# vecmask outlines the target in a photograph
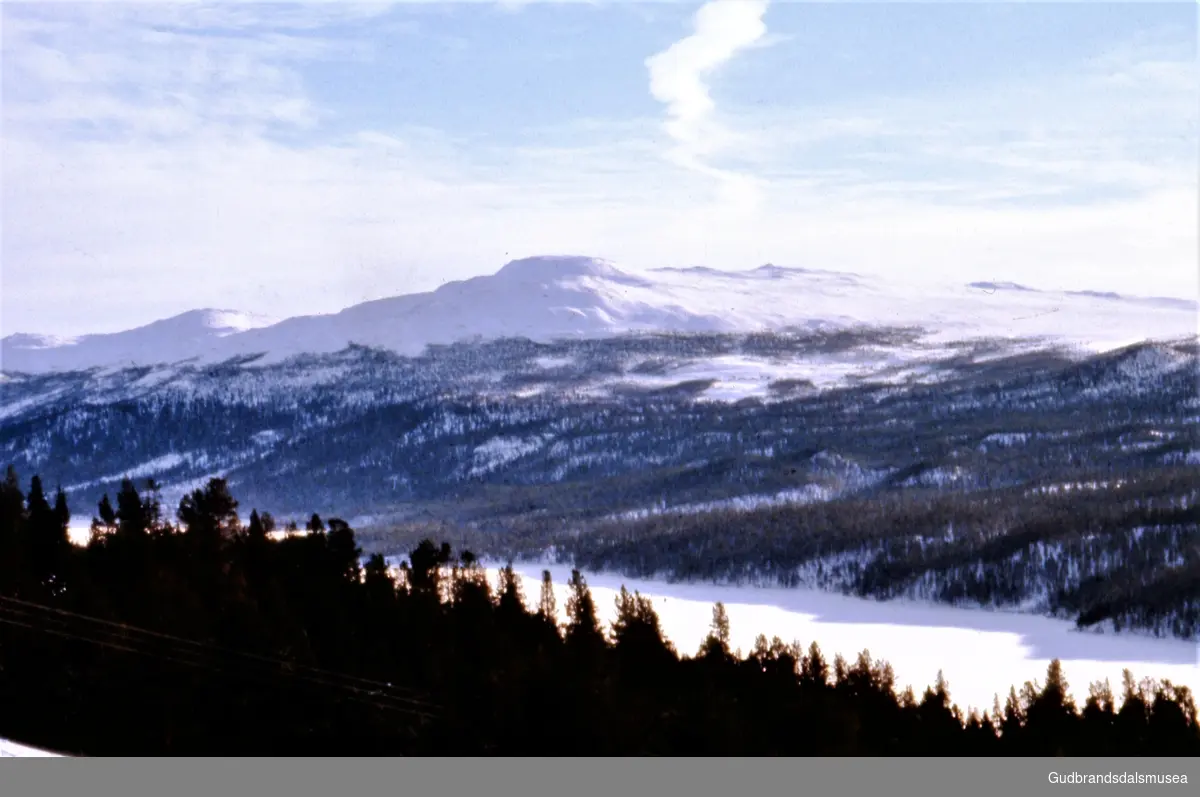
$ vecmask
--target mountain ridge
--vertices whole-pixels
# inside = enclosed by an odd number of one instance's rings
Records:
[[[213,363],[252,355],[272,363],[303,354],[328,354],[359,344],[415,356],[431,345],[510,338],[544,341],[609,337],[636,332],[711,333],[774,331],[789,328],[916,326],[945,341],[973,337],[1045,337],[1092,347],[1110,348],[1141,340],[1176,338],[1196,333],[1197,302],[1159,297],[1130,297],[1101,291],[1044,291],[1008,282],[976,282],[938,288],[844,272],[769,264],[743,272],[700,267],[650,269],[644,275],[623,270],[608,260],[579,255],[544,255],[511,260],[495,273],[446,283],[434,290],[369,300],[332,313],[276,319],[232,310],[195,310],[120,332],[67,338],[19,333],[0,339],[0,371],[33,373],[196,362]]]

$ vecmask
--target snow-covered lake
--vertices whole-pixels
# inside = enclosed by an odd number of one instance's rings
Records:
[[[50,752],[20,744],[7,739],[0,738],[0,758],[54,757],[60,757],[59,754]]]
[[[863,649],[891,663],[900,689],[910,683],[918,694],[942,671],[949,683],[952,699],[963,708],[991,709],[994,695],[1030,680],[1043,681],[1050,660],[1060,658],[1077,703],[1082,704],[1091,682],[1108,679],[1119,697],[1123,670],[1128,667],[1138,679],[1149,677],[1184,685],[1200,694],[1200,645],[1174,639],[1159,639],[1135,633],[1118,634],[1076,630],[1072,622],[1034,615],[942,606],[904,601],[879,601],[849,597],[817,590],[682,584],[636,580],[613,574],[584,573],[606,629],[615,616],[615,598],[622,584],[653,599],[665,633],[681,653],[694,654],[708,631],[714,602],[724,602],[730,619],[733,647],[750,651],[758,634],[780,637],[786,644],[817,642],[830,661],[839,652],[851,662]],[[523,590],[531,609],[536,608],[543,568],[551,571],[560,613],[564,620],[570,567],[519,562],[513,567],[523,578]],[[89,530],[73,526],[70,537],[78,544],[86,544]],[[493,586],[499,581],[496,569],[488,569]]]
[[[1108,679],[1119,698],[1123,669],[1129,668],[1137,678],[1150,677],[1200,689],[1200,645],[1173,639],[1159,639],[1133,634],[1106,634],[1076,630],[1070,622],[1039,616],[893,601],[864,600],[814,590],[677,584],[641,581],[610,574],[585,574],[604,627],[615,618],[615,599],[621,585],[653,599],[665,634],[682,653],[695,654],[708,631],[714,602],[724,602],[730,620],[733,647],[749,651],[759,633],[806,647],[815,640],[830,661],[839,652],[851,663],[862,649],[892,664],[899,689],[911,683],[918,696],[943,670],[953,701],[965,709],[991,710],[995,693],[1004,698],[1010,685],[1018,687],[1027,680],[1043,681],[1048,663],[1058,657],[1078,704],[1082,705],[1091,682]],[[514,568],[522,577],[526,602],[536,608],[543,568],[551,570],[559,612],[564,616],[570,567],[514,563]],[[488,570],[493,584],[497,583],[497,571]]]
[[[1130,668],[1138,678],[1154,677],[1200,690],[1200,646],[1182,641],[1076,631],[1071,623],[1042,617],[892,601],[882,602],[852,598],[813,590],[673,584],[635,580],[609,574],[585,573],[604,627],[615,617],[615,598],[622,584],[654,600],[665,633],[681,652],[694,654],[708,631],[714,601],[724,602],[730,619],[733,647],[750,650],[758,633],[807,646],[815,639],[829,660],[839,652],[851,662],[863,648],[892,664],[900,688],[911,683],[918,694],[943,670],[953,701],[963,708],[991,709],[994,694],[1029,680],[1043,680],[1048,661],[1059,657],[1076,700],[1082,705],[1090,682],[1108,678],[1119,696],[1123,668]],[[552,571],[559,614],[565,619],[569,567],[516,564],[527,602],[536,608],[543,568]],[[0,757],[49,755],[44,752],[0,739]],[[499,582],[496,569],[487,571],[493,584]]]

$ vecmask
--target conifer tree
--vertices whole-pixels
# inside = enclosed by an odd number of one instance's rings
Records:
[[[147,512],[147,506],[132,480],[124,478],[117,496],[117,503],[116,514],[118,527],[116,533],[125,539],[137,539],[146,536],[150,530],[150,519]]]
[[[25,497],[21,489],[18,475],[14,466],[10,464],[7,466],[4,480],[0,485],[0,524],[0,529],[13,529],[24,512]]]
[[[0,594],[12,594],[18,591],[17,584],[25,571],[24,538],[24,528],[26,517],[25,500],[15,468],[10,464],[6,469],[5,479],[0,484]]]
[[[53,522],[52,509],[46,497],[41,478],[36,475],[31,478],[30,488],[26,498],[26,507],[29,520],[32,526],[44,526]]]
[[[247,578],[252,588],[260,590],[268,579],[268,568],[269,540],[265,526],[257,510],[252,510],[244,535],[245,551],[245,565]]]
[[[510,618],[525,614],[526,608],[520,578],[516,573],[510,561],[499,571],[498,609],[502,616]]]
[[[163,531],[163,520],[161,498],[161,487],[155,479],[147,478],[144,485],[143,502],[143,516],[151,533],[158,533]]]
[[[71,545],[69,533],[69,526],[71,515],[65,491],[59,486],[56,490],[52,514],[52,522],[47,528],[47,535],[43,541],[50,569],[53,575],[56,591],[66,590],[65,580]]]
[[[623,586],[615,600],[617,612],[612,625],[612,635],[621,670],[620,674],[626,683],[651,688],[661,685],[661,678],[668,666],[677,661],[673,647],[664,639],[659,618],[650,599],[636,592],[632,594]]]
[[[26,512],[25,506],[26,498],[21,488],[19,478],[14,466],[10,465],[6,468],[5,478],[0,485],[0,535],[9,534],[16,534]]]
[[[62,529],[62,535],[60,542],[65,545],[69,542],[68,532],[71,515],[68,505],[66,493],[60,485],[56,490],[53,512],[56,523],[56,529]]]
[[[816,686],[823,687],[827,685],[830,677],[829,667],[817,642],[813,641],[810,645],[807,656],[801,661],[801,682],[810,686]]]
[[[1012,753],[1022,749],[1022,733],[1025,723],[1025,713],[1015,687],[1010,687],[1009,693],[1004,704],[1002,717],[999,724],[1002,739],[1009,748]]]
[[[227,481],[220,478],[211,478],[205,487],[183,496],[177,514],[180,521],[185,526],[187,535],[205,547],[216,547],[236,534],[239,529],[237,510],[238,503],[229,492]]]
[[[257,510],[252,510],[246,532],[247,539],[256,543],[261,543],[266,541],[267,537],[265,528]]]
[[[341,580],[350,583],[357,583],[362,577],[360,561],[362,550],[357,546],[354,533],[349,524],[338,518],[331,518],[328,525],[327,547],[332,558],[334,571]]]
[[[386,610],[391,608],[395,601],[396,593],[396,582],[390,571],[382,554],[374,553],[368,560],[363,572],[363,583],[370,602],[378,608]]]
[[[1101,682],[1094,682],[1090,684],[1088,697],[1085,702],[1084,711],[1093,716],[1115,716],[1115,697],[1108,678]]]
[[[1118,744],[1124,749],[1143,749],[1146,738],[1146,730],[1150,713],[1150,696],[1145,684],[1138,683],[1129,669],[1123,670],[1122,701],[1116,720]]]
[[[117,527],[117,515],[106,492],[99,501],[97,510],[98,514],[94,517],[91,525],[93,536],[102,538],[115,532]]]
[[[54,507],[50,504],[45,494],[40,477],[34,475],[27,498],[27,549],[34,582],[49,590],[56,575],[61,577],[60,566],[69,540],[67,530],[69,511],[66,507],[65,494],[59,489]],[[61,588],[61,584],[53,589]]]
[[[1148,744],[1158,755],[1169,756],[1187,756],[1190,746],[1186,741],[1190,728],[1194,727],[1195,709],[1186,686],[1177,687],[1168,681],[1157,684],[1154,690],[1147,727]]]
[[[408,557],[411,567],[408,577],[412,589],[416,594],[436,597],[439,591],[440,575],[439,570],[445,558],[431,540],[426,539],[421,541]]]
[[[712,611],[712,619],[709,632],[702,644],[699,653],[699,657],[711,660],[728,661],[732,659],[730,647],[731,632],[730,623],[725,606],[720,602],[716,602]]]
[[[549,570],[543,570],[537,615],[541,620],[554,628],[558,629],[558,612],[551,574]]]
[[[570,593],[567,604],[568,622],[566,632],[566,639],[569,644],[578,647],[592,650],[603,645],[604,639],[597,617],[595,604],[585,579],[578,569],[574,569],[569,582]]]
[[[636,623],[636,609],[633,597],[623,584],[615,598],[616,610],[616,616],[612,624],[612,631],[613,639],[619,644],[623,636],[627,635],[632,626]]]
[[[475,557],[424,540],[410,556],[407,582],[399,588],[383,556],[374,553],[354,578],[361,554],[349,525],[331,518],[327,534],[271,540],[269,516],[254,510],[245,529],[238,527],[231,497],[217,485],[194,492],[181,505],[188,533],[150,533],[135,547],[119,541],[81,548],[65,545],[47,583],[35,581],[31,564],[0,556],[1,594],[198,642],[207,650],[241,651],[275,660],[271,678],[228,678],[211,668],[190,668],[184,678],[165,657],[107,648],[101,656],[22,627],[0,623],[0,721],[46,746],[90,754],[277,754],[287,752],[443,754],[589,754],[892,755],[1017,753],[1200,755],[1200,732],[1190,691],[1167,682],[1136,681],[1127,673],[1119,713],[1108,684],[1093,685],[1081,715],[1076,709],[1059,663],[1050,664],[1044,687],[1030,684],[994,701],[991,713],[961,712],[942,673],[918,702],[911,687],[896,695],[891,667],[864,650],[851,665],[838,655],[830,668],[815,641],[807,651],[761,634],[744,662],[715,668],[680,659],[665,638],[651,598],[622,589],[608,647],[584,576],[575,570],[570,581],[568,648],[549,621],[557,616],[550,574],[544,571],[539,610],[546,622],[504,621],[505,612],[524,612],[518,577],[510,564],[502,568],[495,601]],[[61,542],[69,513],[61,490],[48,503],[40,479],[29,502],[14,478],[0,483],[0,541],[37,542],[26,514],[37,515]],[[729,618],[718,603],[701,655],[729,656]],[[458,563],[456,588],[439,597],[436,573],[452,562]],[[234,533],[206,561],[196,539],[220,539]],[[170,649],[132,636],[121,642],[148,652]],[[152,515],[144,499],[140,516],[127,501],[131,526]],[[251,577],[254,551],[262,548],[260,577]],[[103,691],[115,682],[122,686],[116,703]],[[414,599],[416,584],[425,584],[425,598]],[[116,508],[100,511],[118,524]],[[411,711],[431,712],[408,723]],[[66,591],[53,588],[65,573]],[[562,722],[544,722],[557,711]]]

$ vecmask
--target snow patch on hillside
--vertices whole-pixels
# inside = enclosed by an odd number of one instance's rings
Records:
[[[271,326],[277,320],[266,316],[229,310],[203,309],[188,312],[133,329],[116,333],[87,335],[73,338],[55,339],[44,336],[17,334],[0,340],[0,360],[5,370],[23,372],[86,370],[94,368],[170,364],[207,356],[223,360],[221,342],[252,330]]]
[[[532,363],[538,368],[544,370],[552,370],[571,367],[576,364],[576,359],[569,357],[538,357]]]
[[[652,506],[615,514],[604,519],[608,521],[641,520],[651,517],[666,515],[690,515],[721,511],[746,512],[775,506],[800,505],[832,500],[837,495],[837,491],[824,485],[810,484],[802,487],[785,490],[770,494],[754,494],[713,501],[673,505],[668,504],[664,501]]]
[[[45,394],[33,396],[0,406],[0,419],[6,419],[15,417],[38,406],[54,400],[63,394],[64,390],[56,390]]]
[[[87,489],[101,484],[118,482],[124,479],[132,480],[149,477],[172,470],[182,465],[189,464],[193,458],[193,454],[173,452],[147,461],[121,472],[90,481],[76,484],[66,487],[65,491],[69,493]]]
[[[1039,436],[1031,433],[1014,432],[1010,433],[994,433],[987,436],[983,439],[978,447],[979,452],[985,453],[993,448],[1005,449],[1023,445]]]
[[[511,437],[495,437],[476,447],[473,453],[473,465],[470,472],[470,476],[479,476],[540,450],[553,438],[549,435],[529,438]]]

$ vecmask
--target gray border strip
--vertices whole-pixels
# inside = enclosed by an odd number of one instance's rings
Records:
[[[914,795],[936,797],[1085,794],[1100,797],[1138,795],[1195,795],[1200,778],[1200,758],[1164,759],[1037,758],[993,759],[352,759],[63,759],[41,761],[6,759],[0,765],[2,792],[16,796],[89,794],[128,797],[151,795],[279,794],[289,797],[344,795],[445,795],[455,797],[498,792],[522,797],[594,795],[605,797],[664,795],[729,797],[755,793],[859,797],[866,795]],[[1110,782],[1087,783],[1087,776],[1107,777]],[[1155,782],[1160,775],[1173,782]]]

